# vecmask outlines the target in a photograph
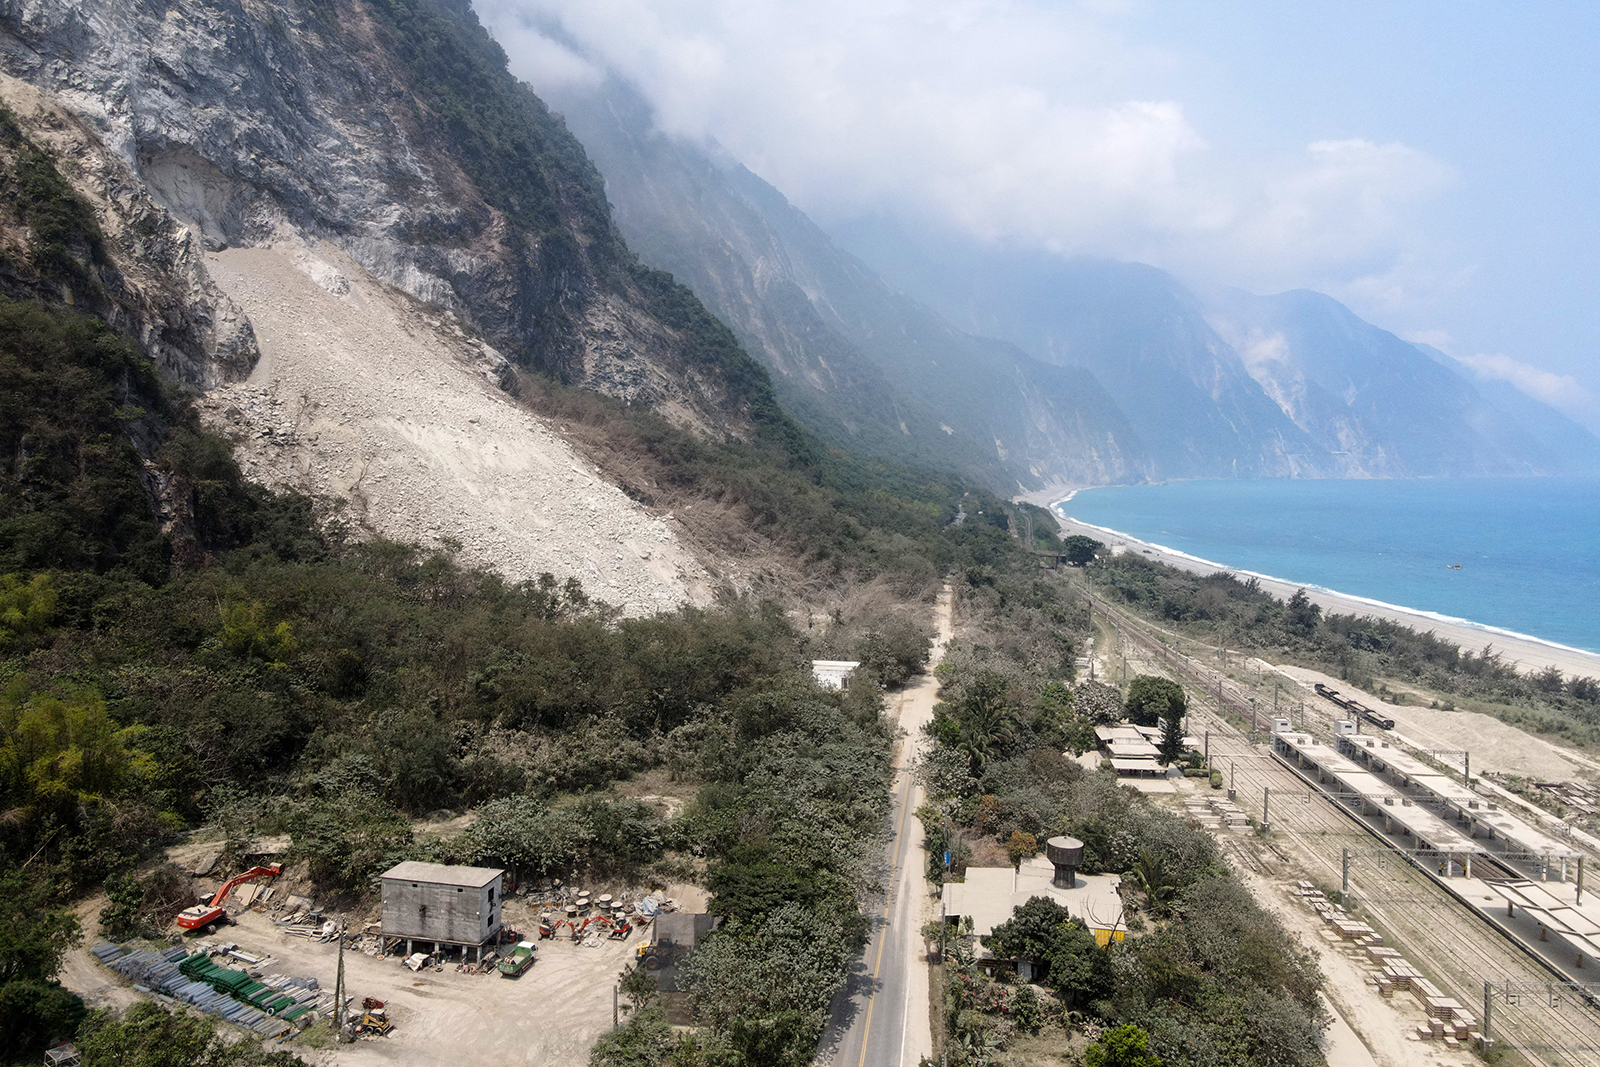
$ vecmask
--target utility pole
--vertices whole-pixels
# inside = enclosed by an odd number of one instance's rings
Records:
[[[1204,758],[1207,769],[1211,770],[1211,764],[1209,756],[1209,730],[1204,731]]]
[[[1236,765],[1234,761],[1230,759],[1228,799],[1232,801],[1236,799],[1235,777]]]
[[[620,982],[616,982],[613,988],[613,1029],[617,1029],[620,1025],[619,1012],[619,996]]]
[[[1464,752],[1463,781],[1465,786],[1472,791],[1472,786],[1470,774],[1470,752]]]
[[[1577,860],[1576,889],[1576,903],[1581,904],[1584,882],[1584,857],[1580,855]]]
[[[339,942],[337,962],[335,994],[335,1031],[338,1040],[342,1041],[345,1018],[345,978],[344,955],[344,924],[342,920],[339,929]]]
[[[1349,848],[1342,848],[1342,871],[1341,894],[1342,898],[1341,903],[1348,908],[1348,898],[1350,890],[1350,868],[1351,854]]]
[[[1263,797],[1261,827],[1262,831],[1264,832],[1270,829],[1269,813],[1269,807],[1270,787],[1264,787],[1263,792]]]
[[[1275,680],[1274,689],[1274,716],[1277,715],[1279,708],[1279,682]]]
[[[1483,1047],[1487,1049],[1492,1038],[1492,987],[1490,982],[1485,979],[1484,986],[1483,1015],[1482,1022],[1482,1037]]]

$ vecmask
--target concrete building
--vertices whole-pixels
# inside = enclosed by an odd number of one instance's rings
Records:
[[[1122,899],[1118,890],[1120,878],[1113,875],[1084,875],[1071,868],[1067,874],[1045,854],[1026,859],[1017,867],[968,867],[963,883],[946,883],[942,888],[942,910],[945,921],[954,923],[970,917],[974,935],[990,934],[996,926],[1011,919],[1016,909],[1035,896],[1047,897],[1066,907],[1074,918],[1083,922],[1101,945],[1124,938],[1125,926]],[[1031,968],[1026,961],[1017,961],[1024,978],[1031,977]],[[979,945],[980,959],[991,955]],[[1072,839],[1052,839],[1052,845]]]
[[[504,871],[496,869],[408,861],[398,864],[382,875],[382,927],[384,936],[406,938],[408,955],[414,941],[478,948],[496,938],[500,931]]]
[[[814,660],[812,664],[813,675],[818,685],[826,689],[842,689],[855,669],[860,666],[859,661]]]

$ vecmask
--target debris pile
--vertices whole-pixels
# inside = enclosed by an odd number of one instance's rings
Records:
[[[1427,1022],[1416,1027],[1417,1036],[1424,1040],[1440,1040],[1446,1047],[1455,1048],[1477,1036],[1478,1028],[1476,1020],[1458,1001],[1445,995],[1396,949],[1384,946],[1383,937],[1368,925],[1352,919],[1343,907],[1332,902],[1310,882],[1299,881],[1295,891],[1343,940],[1356,946],[1380,972],[1371,980],[1383,998],[1392,999],[1397,991],[1412,992],[1429,1018]]]

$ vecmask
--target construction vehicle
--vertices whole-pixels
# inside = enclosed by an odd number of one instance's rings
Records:
[[[388,1019],[386,1011],[378,1001],[380,1006],[365,1010],[359,1020],[355,1025],[356,1032],[362,1034],[371,1034],[377,1036],[385,1036],[393,1030],[394,1024]]]
[[[669,942],[664,944],[657,941],[651,941],[638,946],[635,955],[638,964],[648,971],[657,971],[674,963],[676,947]]]
[[[227,917],[224,906],[229,895],[237,886],[259,878],[276,876],[281,873],[281,864],[253,867],[223,884],[209,901],[186,909],[177,916],[177,926],[187,930],[198,930],[226,921]]]
[[[523,941],[517,943],[509,957],[502,958],[497,965],[497,969],[503,977],[518,977],[528,970],[533,964],[535,960],[535,947],[531,942]]]

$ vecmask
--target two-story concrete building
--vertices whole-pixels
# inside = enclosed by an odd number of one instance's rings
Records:
[[[478,949],[480,958],[482,946],[495,940],[500,932],[504,871],[495,869],[405,861],[382,874],[382,927],[384,936],[406,938],[406,951],[409,956],[416,941]]]

